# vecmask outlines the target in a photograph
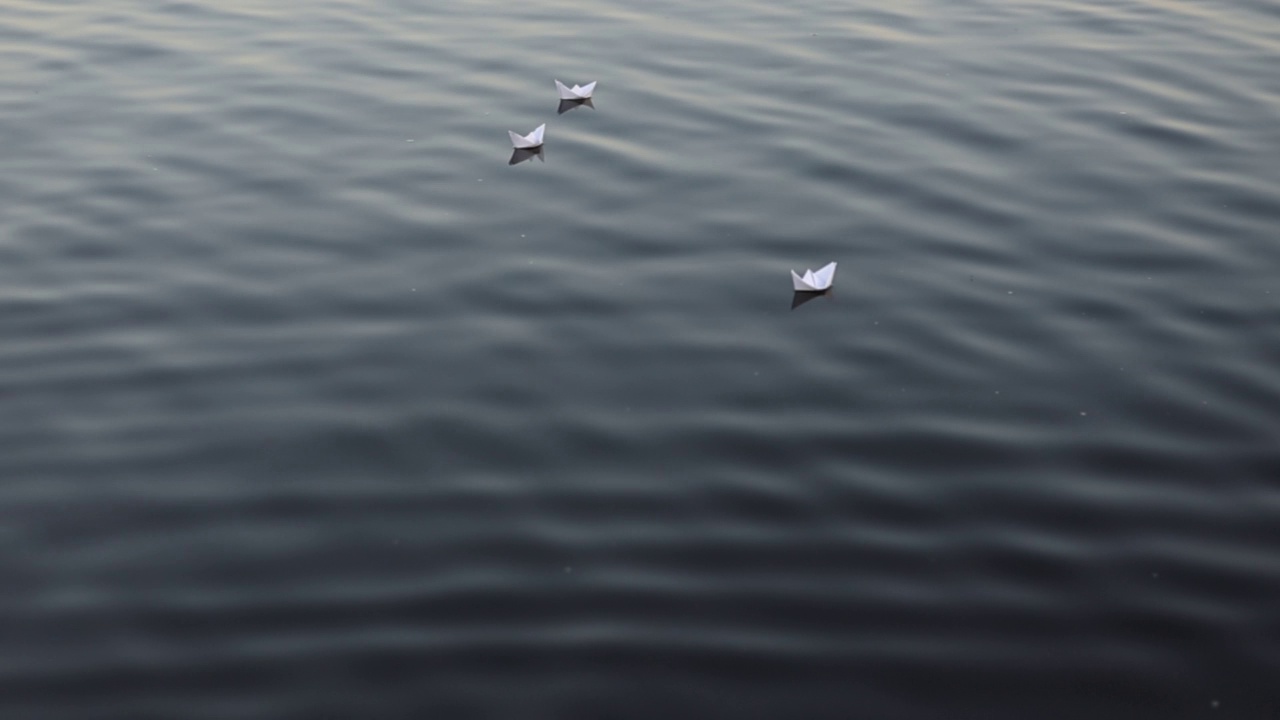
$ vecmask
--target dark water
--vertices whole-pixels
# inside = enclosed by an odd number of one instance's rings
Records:
[[[1260,0],[644,2],[209,2],[0,0],[0,718],[1278,718],[1280,705],[1280,5]],[[793,309],[788,271],[840,261],[836,292]],[[544,157],[511,166],[506,130],[526,131],[548,122]],[[558,114],[553,79],[600,82],[594,106]]]

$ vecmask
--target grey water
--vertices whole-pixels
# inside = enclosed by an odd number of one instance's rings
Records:
[[[428,2],[421,0],[0,0],[0,718],[794,718],[944,720],[1280,718],[1280,7],[1272,0],[794,0],[564,0]],[[831,294],[793,303],[789,270],[840,264]],[[592,107],[560,107],[552,80],[599,83]],[[507,136],[546,122],[544,151],[514,158]]]

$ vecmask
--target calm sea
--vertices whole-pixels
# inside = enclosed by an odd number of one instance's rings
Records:
[[[1280,6],[1273,0],[706,0],[700,1],[0,0],[0,717],[5,720],[270,719],[535,719],[1105,720],[1280,717]],[[819,298],[793,297],[789,272],[839,262],[835,291]],[[514,164],[507,135],[546,124],[544,153]],[[592,106],[559,108],[553,80],[599,83]]]

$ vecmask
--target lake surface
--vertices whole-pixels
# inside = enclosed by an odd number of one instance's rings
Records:
[[[1280,7],[1272,0],[997,0],[608,2],[0,0],[0,718],[772,718],[974,720],[1280,717]],[[794,306],[790,272],[840,262],[834,292]],[[544,153],[513,166],[508,135],[547,122]],[[558,111],[555,80],[599,83],[593,106]]]

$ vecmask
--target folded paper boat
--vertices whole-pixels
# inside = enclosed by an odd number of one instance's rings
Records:
[[[807,269],[802,277],[793,270],[791,272],[794,290],[798,292],[823,292],[833,285],[837,262],[831,262],[817,271]]]
[[[524,137],[512,131],[509,131],[510,138],[514,148],[519,149],[530,149],[539,147],[543,145],[543,137],[545,129],[545,122]]]
[[[571,88],[565,85],[558,80],[554,80],[561,100],[585,100],[591,98],[597,83],[597,80],[585,85],[575,85]]]

